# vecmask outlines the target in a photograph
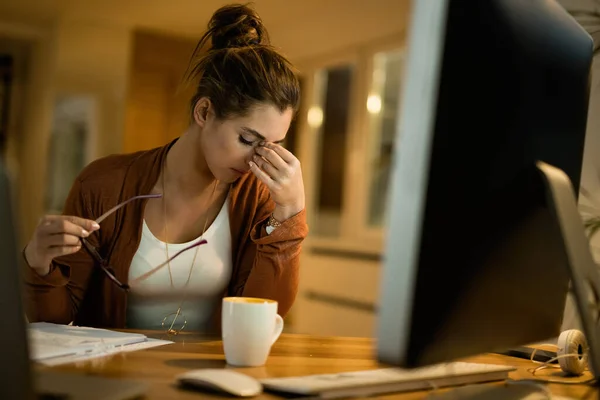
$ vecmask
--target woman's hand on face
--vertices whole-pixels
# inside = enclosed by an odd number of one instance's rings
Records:
[[[305,198],[301,167],[299,161],[291,152],[279,145],[266,142],[256,147],[253,159],[250,163],[250,168],[256,177],[266,184],[276,205],[273,217],[277,220],[281,222],[295,215],[304,209],[305,205]]]
[[[47,274],[52,260],[56,257],[74,253],[80,250],[81,246],[80,238],[84,238],[89,236],[91,232],[99,229],[99,225],[94,221],[72,216],[65,216],[58,215],[54,216],[46,216],[41,219],[36,229],[32,238],[25,249],[25,258],[30,267],[41,275]]]

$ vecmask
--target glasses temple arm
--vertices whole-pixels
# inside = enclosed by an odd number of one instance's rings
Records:
[[[147,195],[141,195],[135,196],[123,202],[118,204],[110,209],[95,220],[95,222],[99,224],[100,223],[114,212],[116,211],[130,202],[134,200],[141,199],[159,198],[162,197],[162,194],[151,194]]]

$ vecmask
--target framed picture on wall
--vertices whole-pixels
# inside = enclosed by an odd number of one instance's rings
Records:
[[[53,118],[48,148],[48,156],[47,183],[45,201],[46,212],[56,214],[61,212],[74,180],[81,171],[92,159],[92,140],[95,127],[96,104],[92,96],[80,95],[61,95],[56,98],[53,111]]]

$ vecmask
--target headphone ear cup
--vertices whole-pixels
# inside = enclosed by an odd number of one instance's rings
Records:
[[[558,361],[562,371],[570,375],[578,376],[582,374],[587,366],[587,342],[585,337],[581,331],[573,329],[562,332],[558,339],[557,348],[558,346],[557,356],[564,356],[558,359]],[[568,357],[563,357],[566,355],[572,355]]]

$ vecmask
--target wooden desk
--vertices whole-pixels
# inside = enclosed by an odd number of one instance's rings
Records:
[[[227,368],[224,358],[221,341],[217,338],[204,337],[188,333],[174,338],[175,343],[151,349],[119,354],[74,365],[66,365],[52,368],[58,370],[109,377],[117,377],[145,381],[151,385],[147,399],[198,399],[211,397],[205,393],[185,391],[177,388],[174,379],[176,375],[191,369],[206,368]],[[257,378],[291,376],[321,373],[330,373],[379,368],[374,359],[373,340],[358,338],[321,337],[290,334],[283,334],[274,346],[266,365],[262,367],[240,369],[245,373]],[[500,355],[490,354],[465,359],[472,362],[490,363],[515,366],[519,369],[511,374],[511,379],[527,379],[533,376],[526,370],[532,366],[529,361]],[[600,393],[597,388],[584,385],[567,385],[549,384],[548,388],[555,394],[571,397],[575,399],[587,399],[598,398]],[[432,390],[384,396],[379,398],[422,399],[432,394]],[[538,377],[550,376],[556,379],[563,379],[558,370],[551,369],[539,372]],[[265,394],[256,398],[279,399],[282,397]],[[150,337],[167,338],[159,334],[149,332],[142,332]],[[588,372],[581,378],[569,378],[575,381],[588,379],[592,376]],[[448,390],[440,390],[435,393],[441,393]],[[489,385],[501,385],[497,383]]]

